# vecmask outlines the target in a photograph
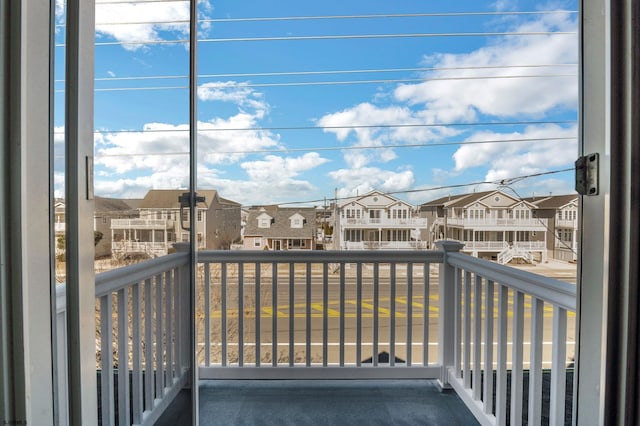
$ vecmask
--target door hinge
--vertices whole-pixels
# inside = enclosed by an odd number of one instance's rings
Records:
[[[591,196],[598,195],[599,191],[598,183],[599,183],[599,153],[595,153],[579,157],[575,164],[575,190],[581,195]]]

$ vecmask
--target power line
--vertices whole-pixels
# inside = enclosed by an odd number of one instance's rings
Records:
[[[417,72],[447,71],[462,70],[508,69],[529,68],[573,68],[579,65],[576,63],[567,63],[563,64],[536,64],[514,65],[472,66],[465,67],[461,66],[457,67],[433,67],[411,68],[393,68],[371,69],[336,70],[302,71],[267,72],[257,73],[233,73],[211,74],[202,74],[198,75],[198,79],[217,78],[256,77],[301,76],[314,75],[329,75],[371,73]],[[94,81],[121,81],[144,80],[187,79],[188,75],[161,75],[157,76],[104,77],[95,78]],[[63,83],[65,79],[57,79],[55,83]]]
[[[287,131],[310,130],[326,130],[380,128],[399,128],[444,127],[487,126],[508,126],[562,124],[576,124],[577,120],[550,120],[544,121],[480,122],[446,123],[439,123],[391,124],[359,125],[325,126],[290,126],[256,127],[220,128],[207,129],[199,128],[198,133],[237,131]],[[173,133],[188,132],[188,129],[136,129],[132,130],[96,130],[93,134],[115,134],[138,133]],[[63,135],[64,131],[55,131],[54,134]]]
[[[365,34],[343,35],[327,35],[293,36],[251,37],[221,38],[199,39],[198,42],[203,43],[248,42],[275,41],[297,41],[322,40],[376,39],[419,38],[450,37],[484,37],[507,36],[542,36],[577,35],[576,31],[519,31],[514,32],[468,32],[446,33],[408,33],[386,34]],[[189,39],[160,40],[156,39],[149,40],[127,41],[98,42],[93,46],[142,45],[183,44],[188,44]],[[55,44],[55,47],[65,47],[65,43]]]
[[[506,144],[526,142],[540,142],[549,141],[576,140],[578,137],[549,137],[547,138],[534,138],[512,139],[470,141],[445,142],[441,143],[425,143],[386,145],[350,146],[345,146],[294,148],[268,149],[258,150],[222,151],[215,151],[215,154],[233,155],[240,154],[268,154],[281,153],[304,152],[327,151],[371,150],[405,148],[434,147],[485,144]],[[95,158],[130,157],[167,156],[188,155],[190,152],[183,152],[144,153],[104,154],[97,154]]]
[[[212,18],[198,19],[198,23],[221,23],[254,22],[293,21],[324,20],[378,19],[399,18],[442,17],[462,17],[485,16],[526,16],[560,14],[577,14],[579,11],[565,10],[553,10],[551,11],[503,11],[469,12],[429,13],[380,14],[338,15],[300,16],[278,17],[258,17],[236,18]],[[182,20],[158,21],[114,22],[98,22],[95,26],[141,25],[174,24],[184,24],[189,23],[188,19]],[[149,3],[182,2],[187,0],[150,0],[137,2],[123,1],[110,1],[96,2],[96,5],[111,4],[125,4],[136,3],[140,4]],[[55,27],[63,27],[67,24],[59,24]]]
[[[436,187],[405,190],[385,192],[385,194],[393,195],[436,191],[440,190],[460,188],[485,184],[500,186],[505,179],[494,181],[483,181],[468,183],[448,185]],[[537,177],[569,172],[573,172],[574,168],[567,168],[565,169],[555,170],[519,176],[511,179],[522,180]],[[311,204],[324,202],[324,198],[322,199],[277,203],[281,206],[288,205]],[[354,197],[331,197],[337,201],[347,200]]]
[[[242,83],[228,87],[220,87],[220,89],[232,88],[261,87],[306,87],[321,86],[344,85],[373,84],[377,84],[420,83],[434,81],[458,81],[481,80],[506,79],[539,78],[554,78],[577,77],[577,74],[542,74],[538,75],[511,75],[489,76],[449,77],[421,78],[393,79],[353,80],[331,81],[299,82],[265,83]],[[133,91],[166,90],[181,90],[188,89],[188,86],[148,86],[144,87],[127,87],[105,88],[95,88],[94,92]],[[62,93],[65,89],[57,89],[56,93]],[[206,89],[207,87],[200,86],[200,88]]]

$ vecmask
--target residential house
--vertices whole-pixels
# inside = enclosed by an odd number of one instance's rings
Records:
[[[547,234],[547,250],[551,257],[558,260],[571,261],[577,260],[579,238],[578,219],[578,194],[571,194],[565,195],[526,198],[525,200],[535,205],[537,208],[534,212],[535,217],[546,219],[549,225],[549,231]]]
[[[250,209],[245,228],[243,249],[252,250],[260,249],[277,250],[314,250],[316,246],[316,214],[314,208],[283,208],[275,206],[265,206]]]
[[[501,263],[507,263],[513,259],[522,259],[529,262],[537,261],[541,262],[547,259],[547,238],[548,220],[536,217],[534,213],[538,208],[535,204],[512,196],[500,191],[488,191],[442,198],[421,205],[420,209],[424,217],[430,221],[430,240],[451,239],[465,243],[463,251],[478,257],[496,260]]]
[[[184,191],[180,190],[150,190],[137,208],[138,218],[112,219],[111,226],[112,252],[114,256],[143,255],[154,257],[165,255],[171,251],[174,242],[189,242],[189,233],[188,229],[191,225],[187,209],[181,212],[179,198]],[[229,249],[231,244],[240,238],[240,204],[220,197],[216,190],[201,190],[197,195],[205,197],[205,201],[197,204],[195,221],[198,249]]]
[[[417,216],[416,209],[413,205],[387,194],[374,190],[364,195],[339,201],[336,206],[336,212],[334,234],[335,247],[343,250],[364,249],[423,249],[428,248],[427,242],[420,239],[422,229],[427,228],[427,221]]]
[[[95,254],[96,258],[108,256],[112,256],[112,235],[111,224],[112,220],[121,219],[134,219],[138,217],[139,213],[137,207],[142,200],[129,200],[99,197],[95,197],[94,228],[98,241],[95,247]]]

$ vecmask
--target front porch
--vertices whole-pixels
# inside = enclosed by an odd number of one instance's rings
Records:
[[[192,348],[196,348],[197,378],[202,394],[233,384],[224,380],[268,380],[254,383],[252,397],[285,391],[274,380],[297,380],[287,392],[308,396],[292,406],[307,414],[304,401],[314,400],[313,392],[328,393],[321,385],[326,380],[342,380],[342,384],[327,382],[330,389],[347,389],[344,404],[354,404],[390,386],[407,398],[412,386],[424,386],[424,410],[407,409],[409,415],[429,416],[429,399],[445,397],[438,392],[426,397],[427,389],[451,389],[467,410],[455,410],[455,416],[465,413],[465,424],[502,424],[509,418],[523,418],[535,425],[548,416],[554,424],[564,424],[567,413],[567,368],[574,354],[576,286],[457,253],[462,246],[456,242],[438,242],[439,250],[417,251],[322,251],[293,253],[266,251],[204,251],[198,253],[195,316],[189,309],[189,254],[182,252],[97,275],[96,300],[99,316],[96,338],[100,372],[100,416],[105,424],[154,424],[163,416],[182,416],[171,410],[192,379]],[[64,287],[59,287],[58,326],[64,330]],[[248,398],[263,417],[275,408]],[[327,406],[321,421],[340,412],[340,403]],[[200,414],[204,416],[211,408],[205,397],[200,400]],[[190,341],[189,323],[195,318],[195,342]],[[378,407],[385,407],[384,396],[370,401]],[[237,392],[235,406],[246,397],[244,390]],[[65,350],[64,336],[59,336],[58,352]],[[60,381],[60,391],[64,395],[66,382]],[[450,417],[441,424],[457,422]],[[395,408],[385,415],[395,416]]]

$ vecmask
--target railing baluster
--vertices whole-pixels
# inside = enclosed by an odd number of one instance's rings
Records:
[[[523,340],[524,318],[524,294],[517,290],[514,295],[513,306],[512,352],[511,398],[511,423],[516,424],[522,422],[523,390]]]
[[[482,277],[476,273],[475,275],[473,295],[473,305],[474,310],[473,319],[474,324],[473,341],[473,355],[472,394],[475,401],[482,399],[481,398],[482,368],[481,363],[481,347],[482,313]]]
[[[227,351],[228,347],[227,340],[227,293],[227,262],[222,262],[220,266],[221,274],[221,343],[222,346],[221,351],[221,362],[222,366],[227,366]]]
[[[428,366],[429,362],[429,332],[430,316],[429,318],[430,310],[430,263],[423,263],[423,336],[423,366]],[[438,343],[442,345],[442,342]]]
[[[142,317],[141,300],[141,283],[135,283],[132,287],[132,390],[132,398],[133,424],[141,424],[143,408],[143,393],[142,359],[141,355],[142,347],[142,339],[141,334],[142,326],[141,321]]]
[[[101,393],[102,415],[102,425],[115,425],[114,385],[113,355],[112,351],[113,343],[113,324],[112,297],[110,293],[100,298],[101,340]]]
[[[181,303],[181,288],[186,284],[188,285],[184,277],[182,268],[178,267],[174,269],[173,293],[172,297],[173,301],[174,321],[173,331],[174,341],[174,354],[175,362],[174,373],[177,380],[182,376],[183,370],[182,358],[183,338],[182,328],[185,321],[185,312]],[[190,315],[186,315],[187,319]]]
[[[373,269],[373,327],[372,364],[374,367],[378,366],[378,351],[379,329],[379,264],[374,262]]]
[[[128,360],[129,344],[129,322],[127,298],[128,292],[126,288],[117,291],[117,318],[118,348],[117,347],[118,358],[118,424],[125,425],[130,424],[130,415],[129,374]]]
[[[306,266],[306,325],[305,329],[306,335],[306,365],[308,368],[311,364],[311,340],[312,336],[311,329],[311,303],[312,267],[311,263],[307,263]]]
[[[412,366],[412,334],[413,312],[413,263],[409,262],[407,265],[407,297],[406,320],[406,366]]]
[[[541,424],[542,414],[542,361],[543,327],[544,302],[537,298],[533,298],[531,312],[530,356],[529,381],[528,408],[528,425]]]
[[[241,368],[244,364],[244,263],[239,261],[238,266],[238,291],[237,289],[238,297],[238,364]]]
[[[565,404],[566,382],[566,350],[567,328],[567,310],[554,305],[553,316],[553,337],[551,381],[550,392],[550,426],[562,425],[565,421]]]
[[[155,307],[156,317],[155,331],[156,337],[155,341],[156,343],[156,377],[155,381],[156,387],[156,398],[161,400],[164,395],[164,356],[163,351],[164,347],[163,334],[163,315],[164,315],[162,306],[163,290],[164,284],[162,275],[158,275],[156,278],[156,309]]]
[[[154,358],[153,353],[154,345],[153,322],[153,278],[148,278],[145,282],[145,306],[144,313],[145,331],[144,335],[145,341],[145,373],[144,377],[145,389],[145,411],[150,411],[153,409],[154,393],[154,381],[155,377],[154,372]]]
[[[390,366],[395,366],[395,347],[396,313],[396,263],[392,262],[390,265],[390,328],[389,337],[390,341],[389,354],[389,358]]]
[[[328,302],[328,263],[323,261],[323,267],[322,271],[323,277],[323,366],[327,367],[328,363]]]
[[[272,366],[276,368],[278,361],[278,341],[277,337],[278,327],[278,263],[273,262],[271,266],[272,268],[272,286],[271,290],[272,294],[271,308],[272,312]]]
[[[464,311],[463,334],[463,342],[464,346],[463,359],[463,373],[464,387],[468,389],[471,385],[471,376],[470,372],[471,356],[471,293],[471,271],[465,271],[464,278]]]
[[[362,263],[358,260],[356,268],[356,337],[356,364],[359,368],[361,366],[362,346]]]
[[[165,272],[165,301],[166,323],[164,332],[166,344],[166,365],[165,369],[166,379],[165,386],[168,388],[172,386],[174,377],[173,360],[173,324],[172,307],[173,271],[172,270]]]
[[[455,312],[454,313],[455,317],[454,344],[454,365],[455,377],[458,378],[462,377],[462,341],[463,337],[462,332],[462,272],[459,268],[455,268],[454,279],[455,284],[454,285]],[[445,312],[440,314],[440,321],[442,321],[443,315],[448,314]]]
[[[295,265],[292,261],[289,265],[289,366],[294,366],[295,358],[295,337],[294,333],[295,317],[295,295],[294,291],[295,279]]]
[[[255,264],[255,284],[254,288],[255,292],[255,304],[254,302],[255,308],[255,354],[255,364],[258,368],[261,364],[261,299],[260,295],[261,277],[261,264],[257,262]]]
[[[204,270],[204,355],[205,357],[204,362],[206,366],[211,366],[211,294],[210,285],[211,287],[210,272],[210,264],[206,262],[203,266]]]
[[[485,348],[484,353],[484,381],[483,406],[485,414],[492,414],[493,406],[493,345],[494,309],[494,283],[490,280],[486,280],[485,301],[485,312],[484,335]]]
[[[508,409],[507,404],[507,330],[508,308],[508,290],[506,286],[498,284],[498,332],[497,349],[496,392],[496,424],[501,425],[506,424],[507,412]]]
[[[340,288],[339,292],[340,302],[340,348],[340,367],[344,366],[345,360],[345,352],[344,348],[345,344],[345,287],[345,263],[341,262],[339,265],[340,271]]]

